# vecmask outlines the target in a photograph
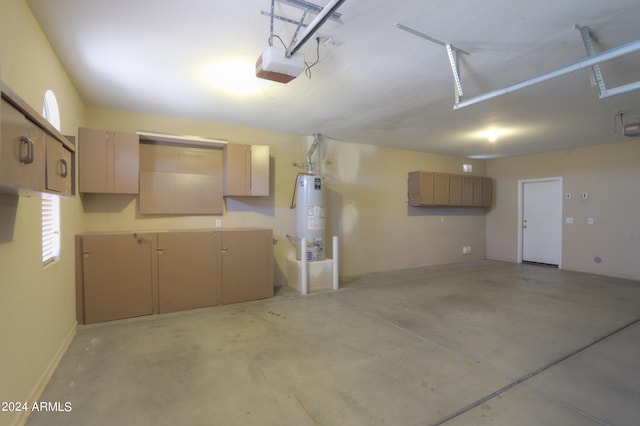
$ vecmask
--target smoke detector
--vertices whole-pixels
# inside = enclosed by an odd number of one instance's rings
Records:
[[[256,76],[265,79],[282,83],[287,83],[301,74],[305,67],[305,60],[304,55],[300,53],[296,53],[287,58],[285,50],[274,47],[268,47],[262,53],[256,63]]]

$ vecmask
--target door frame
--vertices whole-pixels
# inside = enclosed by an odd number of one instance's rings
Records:
[[[517,263],[522,263],[523,259],[523,207],[524,185],[527,183],[531,183],[553,181],[559,181],[561,188],[561,193],[564,194],[563,178],[561,176],[557,177],[539,178],[518,180],[518,208],[517,231]],[[560,257],[558,265],[558,269],[562,269],[562,261],[563,233],[561,233],[560,240],[561,249],[560,252]],[[561,220],[563,224],[564,215],[563,210],[563,198],[560,198],[559,202],[560,202]]]

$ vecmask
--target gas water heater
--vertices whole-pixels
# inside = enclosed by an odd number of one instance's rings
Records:
[[[314,141],[306,156],[305,173],[300,173],[297,178],[296,184],[296,256],[299,261],[303,252],[307,261],[317,261],[325,259],[325,250],[326,216],[324,182],[322,177],[316,173],[314,165],[310,160],[320,141],[319,135],[314,135]],[[306,248],[300,247],[303,237],[306,241]]]
[[[324,185],[321,176],[305,174],[300,174],[297,179],[296,192],[296,241],[298,241],[297,257],[300,259],[301,251],[299,245],[303,237],[306,241],[306,247],[304,251],[307,261],[325,260],[325,206]]]

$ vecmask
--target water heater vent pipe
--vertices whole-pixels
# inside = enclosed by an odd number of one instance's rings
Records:
[[[320,134],[314,134],[314,140],[306,155],[306,161],[305,165],[307,173],[310,174],[314,174],[314,166],[311,160],[311,158],[313,154],[317,148],[320,142]]]

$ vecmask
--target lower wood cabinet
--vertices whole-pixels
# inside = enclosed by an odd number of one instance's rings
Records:
[[[273,256],[272,251],[273,244],[272,233],[263,230],[255,229],[253,230],[230,230],[221,233],[222,283],[222,303],[226,304],[271,297],[273,296],[273,285],[272,280],[266,281],[262,277],[273,277],[272,260]]]
[[[158,245],[156,250],[158,266],[158,313],[165,313],[216,305],[220,303],[220,232],[213,231],[169,232],[158,233]]]
[[[155,244],[156,234],[149,234],[127,233],[128,234],[92,235],[83,235],[76,240],[77,258],[80,262],[80,297],[76,299],[82,310],[82,317],[77,322],[87,324],[151,314],[153,313],[153,248]]]
[[[87,324],[138,316],[179,311],[197,308],[273,297],[273,268],[272,231],[268,229],[239,229],[99,234],[82,234],[76,236],[76,263],[77,319],[79,323]]]

